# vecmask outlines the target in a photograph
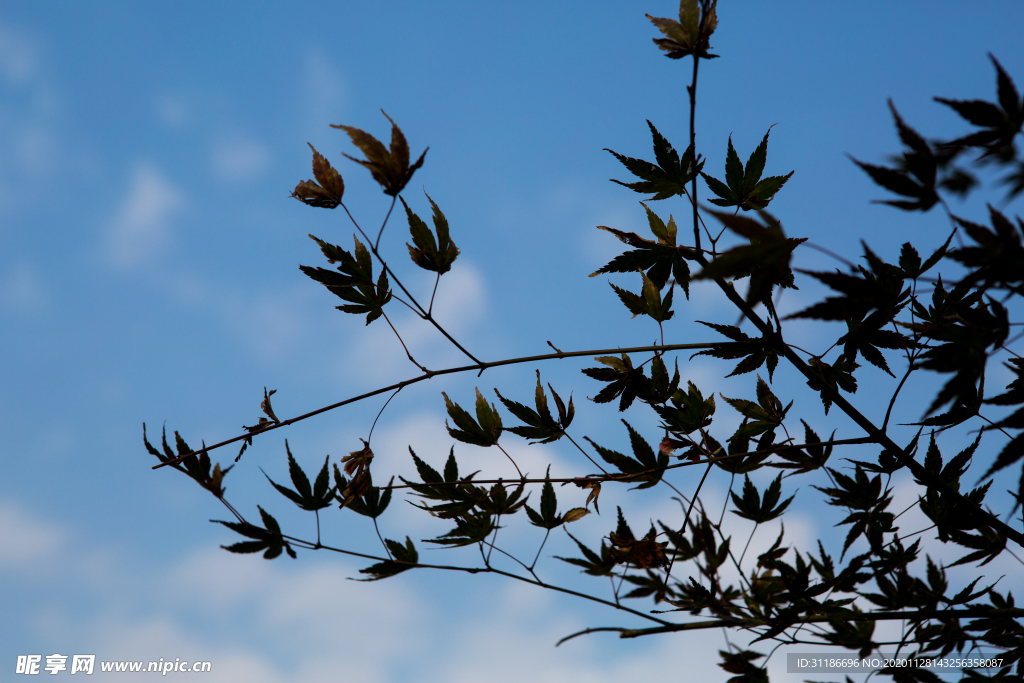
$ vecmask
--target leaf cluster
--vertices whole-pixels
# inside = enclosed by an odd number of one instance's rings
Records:
[[[652,405],[664,403],[677,392],[680,379],[677,365],[670,380],[663,358],[658,354],[651,361],[650,377],[645,375],[642,366],[635,368],[629,355],[624,352],[619,358],[612,356],[595,357],[595,360],[607,367],[585,368],[581,372],[594,379],[607,383],[592,400],[596,403],[607,403],[619,398],[619,411],[625,411],[637,398]]]

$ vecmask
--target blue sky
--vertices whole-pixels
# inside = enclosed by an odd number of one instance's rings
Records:
[[[389,129],[382,108],[403,128],[414,154],[431,149],[403,196],[422,217],[429,212],[423,189],[445,210],[462,255],[439,288],[437,316],[471,349],[490,359],[546,352],[546,339],[566,350],[650,344],[657,330],[625,312],[603,279],[586,277],[617,253],[617,241],[593,226],[646,230],[639,196],[606,180],[626,173],[603,148],[650,158],[649,119],[682,150],[688,123],[684,83],[689,63],[666,60],[650,42],[656,31],[642,15],[673,16],[673,3],[342,3],[299,6],[281,4],[61,2],[0,7],[0,463],[0,612],[0,667],[13,666],[17,653],[96,653],[100,659],[202,658],[215,664],[209,680],[314,681],[329,676],[364,681],[585,680],[719,671],[707,653],[724,645],[720,634],[625,643],[601,634],[554,649],[556,639],[586,625],[632,624],[615,614],[508,582],[415,572],[374,585],[348,581],[363,564],[309,553],[270,562],[221,551],[233,536],[206,520],[227,514],[211,497],[174,472],[152,472],[140,428],[179,430],[193,444],[224,439],[256,419],[263,387],[275,388],[276,413],[287,417],[416,374],[385,326],[335,312],[331,297],[296,268],[321,263],[308,232],[347,246],[351,229],[341,212],[308,208],[287,197],[296,182],[310,177],[308,140],[346,177],[346,200],[358,220],[378,225],[389,204],[367,173],[338,154],[354,150],[332,123],[358,126],[384,139]],[[891,96],[909,124],[934,137],[960,134],[960,121],[931,97],[993,98],[992,51],[1024,89],[1024,58],[1018,44],[1024,9],[1019,3],[783,3],[723,3],[713,46],[721,58],[701,65],[697,128],[708,171],[721,177],[728,135],[744,159],[772,124],[767,174],[796,173],[771,206],[789,233],[849,255],[863,237],[888,258],[909,238],[929,247],[943,242],[949,226],[940,214],[909,217],[868,202],[883,195],[844,155],[878,163],[898,148],[885,100]],[[380,401],[332,413],[260,439],[226,480],[229,498],[249,515],[259,502],[297,530],[311,524],[271,490],[259,469],[286,481],[283,437],[307,470],[359,448]],[[531,390],[532,367],[421,383],[392,402],[373,435],[379,466],[408,475],[407,446],[437,465],[449,449],[440,391],[466,404],[476,384],[525,401]],[[598,389],[568,361],[541,367],[545,379],[576,398],[578,434],[621,446],[617,415],[584,399]],[[696,287],[666,331],[668,343],[711,339],[692,319],[736,322],[709,289]],[[462,361],[435,333],[396,312],[396,320],[421,363],[442,368]],[[823,434],[860,435],[787,376],[797,411]],[[533,472],[585,473],[568,449],[520,445],[512,452]],[[375,551],[373,530],[349,514],[328,513],[324,532],[340,546]],[[682,356],[680,369],[707,392],[752,392],[751,378],[716,385],[724,367]],[[430,292],[405,255],[406,222],[397,215],[381,242],[411,286]],[[395,503],[388,535],[427,538],[444,530]],[[790,534],[797,543],[836,532],[799,498]],[[632,505],[637,519],[679,514],[668,495],[641,500],[636,493],[603,503]],[[502,467],[498,454],[463,446],[456,451],[466,468]],[[578,523],[593,540],[609,525],[608,513]],[[571,584],[579,576],[549,557],[549,576]],[[834,265],[807,249],[797,254],[803,268]],[[792,311],[814,299],[808,287],[783,301]],[[708,482],[708,501],[722,503],[724,480]],[[509,531],[510,542],[536,547],[529,530]],[[652,204],[658,214],[685,213],[682,202]],[[635,408],[626,418],[649,430],[656,422]],[[815,343],[810,328],[794,326],[792,339]],[[984,201],[953,209],[981,219]],[[872,405],[873,385],[857,397]]]

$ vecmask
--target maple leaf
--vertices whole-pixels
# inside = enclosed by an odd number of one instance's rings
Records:
[[[672,216],[665,222],[641,202],[646,212],[651,230],[657,241],[646,239],[632,232],[626,232],[605,226],[596,226],[600,229],[614,234],[621,242],[637,248],[621,254],[589,276],[594,277],[602,273],[646,271],[646,275],[659,290],[665,286],[671,273],[689,298],[689,283],[691,276],[687,260],[695,260],[694,251],[688,247],[676,245],[677,233],[677,226]]]
[[[611,153],[634,175],[641,178],[641,182],[627,183],[612,179],[612,181],[640,193],[655,193],[651,200],[660,200],[686,193],[686,184],[692,181],[703,167],[703,159],[695,159],[693,147],[688,147],[681,159],[674,148],[649,120],[647,122],[651,130],[657,166],[647,161],[625,156],[606,148]]]
[[[296,554],[292,546],[283,538],[278,521],[258,506],[264,525],[263,529],[247,522],[230,522],[219,520],[213,520],[238,533],[243,536],[255,540],[239,542],[228,546],[220,546],[229,552],[243,554],[254,553],[264,551],[264,559],[276,559],[284,550],[291,558],[296,559]]]
[[[375,284],[373,280],[370,251],[354,236],[355,255],[336,246],[310,235],[318,244],[330,263],[339,263],[336,271],[317,267],[300,266],[300,270],[309,277],[323,284],[327,289],[340,298],[351,303],[335,307],[344,312],[358,314],[367,313],[366,325],[383,315],[383,306],[392,300],[392,295],[386,269],[382,269]]]
[[[350,136],[352,143],[364,153],[366,159],[357,159],[347,154],[345,156],[368,169],[373,177],[382,187],[385,194],[395,197],[403,190],[415,172],[422,166],[427,150],[424,151],[416,162],[410,166],[409,146],[403,133],[388,115],[382,112],[392,125],[392,136],[389,150],[376,138],[362,130],[351,126],[331,124],[331,127],[343,130]]]
[[[418,554],[411,539],[407,536],[405,544],[389,539],[385,539],[385,544],[393,558],[360,570],[360,573],[367,574],[371,577],[360,581],[374,581],[389,577],[415,567],[418,562]]]
[[[628,354],[623,353],[619,359],[613,356],[594,357],[596,361],[606,366],[605,368],[585,368],[580,371],[596,380],[609,383],[592,400],[596,403],[608,403],[619,397],[619,412],[626,411],[637,397],[647,395],[649,391],[650,380],[644,375],[642,367],[638,368],[634,367]]]
[[[698,2],[698,0],[680,0],[679,21],[645,15],[666,37],[651,39],[670,59],[679,59],[692,54],[696,58],[712,59],[719,55],[709,54],[709,40],[717,26],[716,0]]]
[[[536,443],[549,443],[557,440],[565,435],[565,431],[572,422],[575,412],[571,396],[567,408],[561,398],[549,384],[548,386],[554,398],[559,415],[557,422],[552,415],[548,406],[547,398],[540,380],[540,373],[537,369],[537,384],[535,396],[536,411],[522,404],[505,398],[495,388],[495,392],[507,409],[526,424],[525,426],[508,428],[511,432],[528,439],[537,439]]]
[[[771,346],[771,342],[768,338],[756,339],[748,336],[737,327],[710,323],[698,320],[697,322],[716,330],[735,342],[740,343],[725,347],[705,350],[695,353],[693,357],[705,355],[723,359],[743,359],[727,377],[744,374],[758,369],[767,362],[767,367],[771,381],[778,362],[778,352]]]
[[[647,315],[659,323],[665,322],[673,317],[675,312],[671,310],[673,291],[672,287],[663,299],[659,289],[646,274],[640,271],[642,279],[642,288],[640,296],[609,283],[622,302],[634,317],[642,314]]]
[[[997,72],[997,84],[998,104],[981,100],[955,100],[937,97],[934,100],[950,107],[971,124],[983,129],[974,133],[947,143],[948,147],[979,147],[984,149],[981,159],[992,157],[1005,161],[1011,161],[1015,156],[1014,139],[1024,125],[1024,103],[1012,80],[995,57],[990,52],[989,56]],[[1024,189],[1015,186],[1012,196]]]
[[[869,175],[875,183],[896,194],[910,198],[909,200],[877,200],[873,203],[885,204],[908,211],[918,210],[926,212],[940,200],[936,190],[936,174],[938,166],[936,155],[929,143],[903,121],[891,100],[888,101],[901,140],[907,149],[898,160],[898,168],[891,168],[868,164],[851,157],[849,158]]]
[[[310,485],[308,478],[293,457],[287,440],[285,441],[290,477],[296,489],[290,489],[275,482],[264,472],[265,476],[276,490],[297,505],[300,509],[314,511],[328,507],[334,498],[334,492],[329,485],[328,457],[326,458],[323,466],[315,481],[314,487]]]
[[[726,227],[749,240],[749,245],[741,245],[721,253],[692,279],[738,279],[750,276],[749,287],[746,299],[748,305],[760,301],[773,313],[772,292],[774,286],[797,289],[790,263],[793,250],[808,238],[787,238],[779,221],[767,211],[759,210],[759,216],[764,220],[764,224],[747,217],[716,211],[709,211]]]
[[[714,204],[724,207],[737,206],[746,211],[753,209],[764,209],[793,174],[792,171],[784,176],[773,176],[761,179],[766,161],[767,145],[771,127],[762,141],[750,156],[745,166],[741,163],[729,136],[725,173],[726,183],[722,182],[702,172],[701,173],[709,188],[720,198],[709,200]]]
[[[449,271],[460,252],[450,237],[447,219],[434,201],[427,195],[433,210],[433,221],[437,235],[436,240],[423,220],[410,210],[404,199],[401,200],[407,214],[411,236],[415,246],[407,244],[411,259],[423,269],[441,274]]]
[[[333,209],[340,205],[344,191],[344,183],[340,174],[311,144],[307,143],[313,153],[312,169],[317,182],[306,180],[299,183],[292,192],[291,196],[310,206]]]
[[[489,405],[477,388],[476,393],[476,408],[477,420],[473,419],[463,408],[449,399],[446,393],[442,392],[446,405],[448,414],[459,429],[454,429],[446,424],[449,434],[454,438],[463,442],[483,447],[487,447],[497,444],[503,428],[500,415],[493,404]]]

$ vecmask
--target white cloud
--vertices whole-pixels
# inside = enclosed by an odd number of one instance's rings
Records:
[[[460,260],[450,272],[441,277],[432,312],[434,319],[465,347],[472,347],[473,335],[479,330],[488,312],[488,299],[484,275],[474,264]],[[405,357],[405,353],[395,334],[382,318],[367,328],[360,329],[357,339],[352,348],[346,349],[338,365],[340,374],[347,379],[355,374],[361,379],[372,382],[387,382],[405,378],[418,371]],[[400,302],[389,304],[387,311],[409,351],[418,362],[432,370],[469,362],[433,325],[413,315]],[[402,278],[422,306],[428,307],[435,278]],[[393,285],[396,296],[405,296]],[[352,363],[353,358],[359,359],[359,363]]]
[[[129,268],[137,266],[154,257],[170,244],[171,237],[169,222],[171,217],[183,208],[186,202],[184,194],[161,174],[154,166],[141,164],[133,171],[130,189],[108,230],[107,249],[110,262],[119,268]]]
[[[409,680],[411,674],[422,681],[599,681],[670,676],[683,656],[693,659],[689,672],[713,676],[716,658],[698,656],[710,646],[722,646],[718,632],[688,635],[685,640],[669,636],[621,643],[607,633],[580,639],[555,650],[556,640],[587,625],[582,616],[565,607],[565,597],[511,581],[489,586],[486,579],[454,580],[434,574],[375,583],[348,582],[358,566],[338,557],[324,564],[305,552],[297,563],[284,559],[268,563],[255,556],[232,555],[209,547],[167,564],[142,564],[125,556],[105,563],[97,573],[93,556],[85,558],[55,540],[46,550],[24,554],[22,560],[58,571],[52,580],[63,585],[62,594],[35,602],[28,612],[13,614],[42,649],[97,654],[97,661],[212,661],[213,669],[203,680],[267,683],[345,679],[367,682]],[[41,528],[55,531],[10,505],[0,508],[3,547],[26,533],[39,538]],[[120,680],[124,676],[96,669],[97,680]],[[417,588],[417,579],[441,589],[432,595]]]
[[[244,136],[234,134],[226,136],[215,143],[212,152],[211,164],[214,174],[221,180],[237,183],[248,181],[257,177],[266,171],[270,166],[271,156],[269,149],[262,143]]]
[[[38,49],[36,43],[26,35],[20,33],[8,26],[0,23],[0,75],[10,83],[18,84],[27,82],[36,75],[38,68]]]
[[[62,545],[65,535],[62,530],[50,524],[34,518],[17,506],[10,502],[0,502],[0,567],[28,567],[33,563],[45,561],[53,557]]]
[[[154,106],[157,117],[161,122],[170,127],[177,128],[183,125],[188,118],[189,111],[184,99],[180,97],[168,94],[164,94],[157,97],[154,102]]]
[[[329,129],[327,125],[344,123],[339,118],[343,112],[345,101],[345,88],[342,80],[322,49],[317,48],[310,51],[307,55],[303,83],[304,96],[307,112],[307,127],[312,132],[323,132]]]
[[[28,175],[39,176],[52,171],[53,160],[60,157],[56,138],[52,131],[34,122],[22,128],[14,138],[15,153],[20,169]]]
[[[308,287],[293,287],[277,292],[241,292],[212,283],[202,275],[188,274],[170,276],[170,293],[180,304],[212,311],[215,319],[229,330],[256,359],[270,360],[284,357],[306,333],[312,323],[305,305],[311,293]]]
[[[9,310],[25,312],[39,311],[47,304],[47,297],[42,280],[35,266],[29,263],[20,263],[13,266],[0,280],[0,306]]]

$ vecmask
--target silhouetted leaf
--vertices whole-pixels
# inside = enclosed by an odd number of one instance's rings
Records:
[[[350,137],[354,145],[362,151],[367,159],[359,160],[346,154],[345,156],[368,169],[387,195],[397,197],[407,184],[416,170],[422,166],[427,150],[423,152],[418,160],[410,166],[409,148],[405,136],[387,114],[382,112],[392,125],[392,136],[389,150],[379,141],[371,135],[355,127],[331,124],[331,128],[343,129]]]
[[[770,128],[762,141],[749,158],[744,168],[729,137],[726,166],[726,182],[724,183],[702,172],[701,175],[718,199],[710,199],[712,203],[722,207],[737,206],[746,211],[753,209],[764,209],[793,174],[793,171],[784,176],[777,176],[761,179],[766,160],[766,152],[768,139],[770,132]]]

